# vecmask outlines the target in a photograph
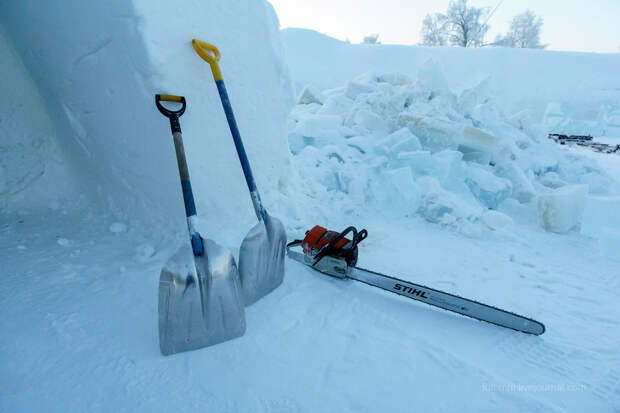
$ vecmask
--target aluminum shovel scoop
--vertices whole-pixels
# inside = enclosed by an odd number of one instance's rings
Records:
[[[244,299],[246,305],[252,304],[276,288],[282,283],[284,275],[284,261],[286,241],[286,233],[282,224],[279,220],[269,215],[263,206],[249,163],[237,125],[218,63],[221,57],[219,50],[213,45],[195,39],[191,42],[197,54],[209,64],[214,78],[242,168],[251,197],[255,212],[259,222],[247,234],[240,247],[239,268]]]
[[[179,118],[185,112],[186,102],[184,97],[169,95],[156,95],[156,105],[160,112],[170,120],[180,177],[193,256],[193,266],[186,247],[181,248],[168,262],[163,268],[160,275],[158,309],[160,351],[165,355],[188,351],[212,345],[238,337],[244,334],[246,326],[243,300],[241,294],[239,274],[232,254],[212,241],[201,237],[195,226],[196,210],[183,144]],[[176,102],[182,105],[179,110],[173,111],[164,107],[160,101]]]

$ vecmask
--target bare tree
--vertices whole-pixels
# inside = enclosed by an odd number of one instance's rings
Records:
[[[484,38],[489,28],[487,22],[490,16],[488,8],[478,8],[468,5],[468,0],[451,0],[445,15],[437,12],[434,16],[429,14],[424,18],[421,33],[421,44],[431,46],[443,45],[448,44],[455,46],[466,47],[479,47],[484,45]]]
[[[446,27],[448,39],[451,45],[465,47],[479,47],[484,45],[484,38],[489,28],[486,22],[486,18],[489,14],[489,8],[482,8],[470,7],[467,0],[451,0],[446,13]]]
[[[424,18],[420,34],[421,39],[420,44],[426,46],[443,46],[447,44],[446,22],[446,16],[441,13],[437,13],[434,15],[427,14]]]
[[[380,44],[379,40],[378,42],[379,34],[369,34],[371,35],[364,36],[362,43],[365,44]]]
[[[514,17],[511,22],[509,30],[506,36],[501,39],[501,44],[506,46],[520,48],[545,48],[547,45],[540,44],[540,34],[543,23],[543,19],[530,10],[526,10],[526,11]]]

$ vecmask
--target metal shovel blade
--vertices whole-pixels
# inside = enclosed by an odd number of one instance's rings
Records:
[[[250,305],[277,288],[282,283],[284,275],[284,261],[286,242],[286,233],[280,220],[270,216],[265,211],[265,218],[250,230],[241,244],[239,256],[239,268],[241,283],[245,304]]]
[[[190,257],[186,246],[174,254],[163,268],[160,275],[158,312],[159,316],[159,334],[160,348],[163,356],[197,349],[215,344],[241,336],[245,331],[244,303],[241,294],[239,275],[232,253],[210,240],[204,240],[205,255]]]

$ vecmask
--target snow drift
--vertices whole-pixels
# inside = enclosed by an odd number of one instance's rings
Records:
[[[251,205],[221,105],[207,65],[194,53],[190,41],[194,37],[213,42],[223,54],[221,65],[250,159],[267,205],[274,203],[278,186],[286,186],[288,155],[284,125],[291,97],[287,71],[281,57],[278,23],[273,8],[264,1],[194,1],[180,6],[174,3],[137,0],[133,2],[3,2],[0,8],[0,22],[4,29],[0,42],[9,49],[8,60],[3,59],[3,91],[8,91],[10,99],[3,101],[1,138],[3,183],[2,196],[9,211],[49,207],[74,208],[78,197],[84,195],[91,208],[103,207],[126,219],[145,218],[145,222],[173,222],[182,230],[183,208],[168,123],[154,107],[154,93],[184,94],[188,101],[188,110],[181,120],[199,211],[209,224],[207,233],[230,224],[232,233],[254,220]],[[37,179],[50,185],[36,185]]]
[[[602,104],[617,105],[620,100],[620,79],[617,74],[620,66],[620,54],[597,54],[524,49],[490,48],[420,47],[416,46],[349,44],[311,30],[291,28],[281,31],[292,75],[298,89],[310,83],[321,89],[338,87],[361,74],[370,71],[406,74],[411,77],[415,77],[420,68],[430,59],[434,59],[445,74],[448,88],[456,92],[469,88],[490,77],[491,86],[497,90],[497,98],[509,113],[528,108],[537,120],[541,118],[549,102],[559,102],[565,111],[571,113],[574,117],[595,120]],[[609,111],[610,124],[616,125],[618,117]]]

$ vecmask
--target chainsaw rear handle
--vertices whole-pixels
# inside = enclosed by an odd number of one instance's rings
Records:
[[[179,120],[185,111],[186,107],[186,102],[185,97],[181,96],[162,94],[155,94],[155,102],[157,107],[160,112],[170,120],[170,124],[172,133],[179,132],[180,134],[181,130]],[[172,102],[181,103],[181,108],[175,111],[165,108],[161,103],[162,101],[167,102]]]
[[[251,197],[256,215],[260,222],[266,219],[267,214],[263,206],[249,162],[233,112],[218,62],[222,56],[216,46],[193,38],[192,45],[197,54],[210,65],[213,76],[233,139]]]

